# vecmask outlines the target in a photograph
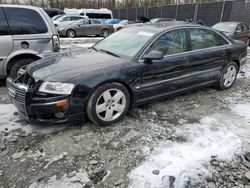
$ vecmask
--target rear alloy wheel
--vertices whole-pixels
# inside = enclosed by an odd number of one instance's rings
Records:
[[[87,114],[90,120],[95,123],[99,125],[107,125],[115,123],[122,119],[126,114],[128,110],[130,103],[130,96],[126,88],[122,84],[116,83],[109,83],[100,87],[93,93],[88,102],[87,109]]]
[[[76,35],[75,31],[70,29],[70,30],[67,31],[67,35],[69,38],[73,38],[77,36]]]
[[[234,62],[229,63],[224,69],[223,69],[220,80],[218,84],[218,88],[223,90],[228,89],[232,87],[236,80],[238,71],[238,67],[236,63]]]
[[[104,37],[110,36],[109,35],[110,33],[108,29],[104,29],[101,31],[101,35]]]

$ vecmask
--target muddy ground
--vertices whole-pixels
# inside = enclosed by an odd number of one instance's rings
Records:
[[[180,145],[188,143],[192,137],[191,133],[184,132],[180,135],[180,130],[187,124],[197,125],[205,117],[213,117],[219,122],[231,122],[235,127],[228,128],[229,131],[236,130],[238,125],[240,131],[233,131],[241,141],[242,150],[237,157],[224,163],[229,164],[224,166],[219,162],[210,175],[202,175],[205,179],[202,185],[200,179],[193,177],[189,177],[189,181],[185,183],[185,187],[248,187],[249,188],[250,176],[247,180],[250,171],[247,167],[243,165],[244,160],[240,158],[245,156],[246,152],[250,152],[249,138],[250,132],[250,120],[243,115],[231,110],[238,104],[250,104],[250,67],[249,65],[243,70],[247,73],[241,73],[234,87],[226,91],[221,91],[211,87],[188,93],[162,101],[136,108],[131,110],[124,120],[114,125],[102,127],[89,123],[82,125],[73,125],[69,124],[55,125],[44,125],[30,124],[22,120],[18,115],[15,108],[11,105],[7,95],[7,90],[5,86],[5,80],[0,80],[0,188],[18,187],[16,188],[30,187],[32,188],[53,187],[155,187],[149,182],[145,181],[141,181],[141,185],[134,183],[135,179],[130,173],[144,162],[158,144],[169,141]],[[247,179],[243,182],[237,175],[232,184],[221,178],[225,175],[218,173],[224,170],[226,172],[229,165],[235,165],[245,169],[240,175]],[[208,125],[210,130],[215,132],[220,128]],[[217,171],[217,179],[213,179]],[[213,164],[213,157],[209,161]],[[219,184],[219,177],[223,182]],[[206,135],[206,130],[201,133]],[[159,172],[153,172],[157,175]]]

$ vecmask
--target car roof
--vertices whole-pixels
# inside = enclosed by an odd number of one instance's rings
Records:
[[[220,22],[216,24],[222,23],[233,24],[240,24],[244,23],[245,24],[244,22]]]
[[[196,24],[190,23],[191,22],[177,21],[165,21],[167,22],[152,23],[146,23],[141,25],[133,26],[133,28],[142,28],[146,30],[153,31],[156,33],[160,33],[167,30],[181,28],[183,27],[188,28],[186,27],[195,28],[203,28],[213,30],[213,29],[209,27]]]
[[[38,10],[39,8],[39,10],[43,8],[28,5],[19,5],[5,4],[0,4],[0,7],[4,7],[17,8],[21,8],[34,9],[32,10],[37,9]]]

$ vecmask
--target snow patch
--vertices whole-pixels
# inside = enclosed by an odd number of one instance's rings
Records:
[[[250,120],[250,103],[245,103],[247,104],[238,104],[233,107],[232,106],[232,111],[239,115],[239,116],[243,117],[248,120]]]
[[[22,121],[21,122],[21,117],[18,115],[14,115],[15,112],[17,112],[17,110],[15,106],[11,104],[0,104],[0,119],[1,117],[0,126],[0,132],[6,132],[10,133],[10,132],[15,130],[20,129],[28,134],[34,133],[43,134],[45,135],[64,130],[69,126],[67,125],[28,125],[24,125]]]
[[[27,133],[31,133],[32,131],[30,126],[26,125],[27,126],[22,125],[16,121],[20,120],[20,119],[17,115],[13,115],[15,114],[13,113],[17,111],[14,105],[10,104],[0,104],[0,119],[1,117],[0,126],[0,132],[7,132],[9,133],[14,130],[21,129],[25,132]]]
[[[181,128],[177,128],[176,135],[187,137],[189,140],[185,143],[181,143],[169,141],[160,144],[142,164],[131,172],[129,176],[132,181],[130,187],[142,188],[145,187],[168,187],[164,183],[164,177],[169,176],[176,176],[175,187],[184,187],[185,183],[188,179],[188,177],[198,177],[197,174],[209,174],[209,162],[212,156],[216,156],[218,159],[225,160],[230,160],[237,154],[243,154],[242,142],[237,135],[227,130],[227,126],[223,125],[214,118],[206,117],[200,120],[200,123],[194,124],[184,124]],[[159,170],[159,176],[152,173],[155,170]]]

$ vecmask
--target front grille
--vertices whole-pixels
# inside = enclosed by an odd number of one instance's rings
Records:
[[[17,102],[24,104],[25,103],[26,95],[26,90],[24,89],[22,89],[14,85],[9,85],[11,86],[8,86],[10,92],[11,90],[15,92],[14,93],[13,95],[15,96],[13,96]]]

